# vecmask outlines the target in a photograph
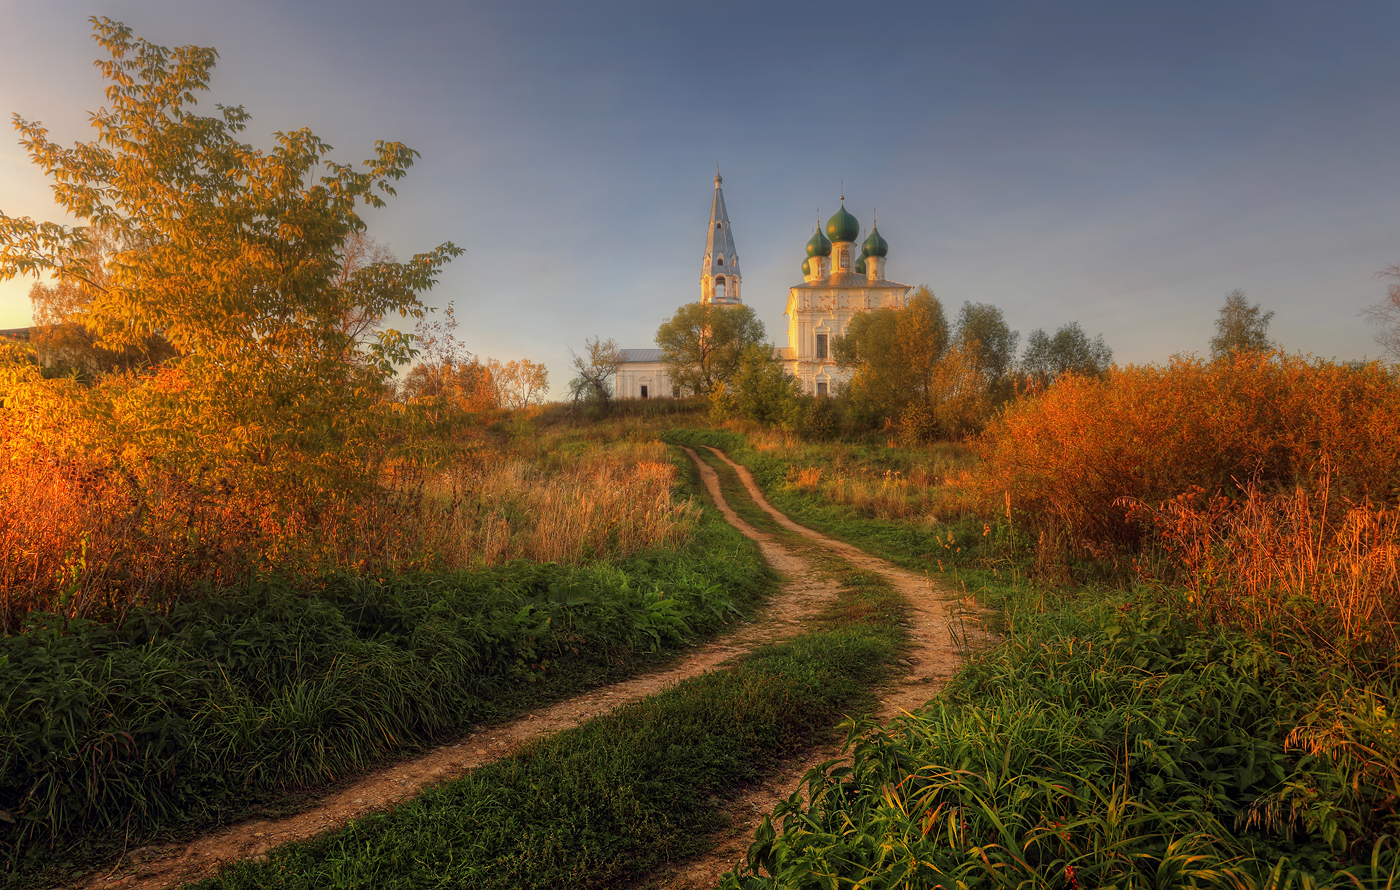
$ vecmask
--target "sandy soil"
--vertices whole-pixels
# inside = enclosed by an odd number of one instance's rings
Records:
[[[91,874],[75,885],[82,888],[129,887],[156,890],[209,876],[227,863],[262,855],[272,848],[338,828],[367,813],[392,808],[395,803],[508,754],[527,742],[580,724],[622,704],[648,697],[686,678],[701,674],[757,647],[793,637],[838,594],[839,582],[814,568],[804,556],[741,520],[723,499],[715,472],[688,449],[710,493],[727,520],[759,545],[767,562],[786,577],[782,590],[753,621],[693,653],[672,668],[594,690],[500,724],[476,730],[420,756],[393,764],[333,789],[300,813],[280,818],[252,819],[216,830],[188,842],[146,846],[125,854],[110,871]],[[979,635],[952,591],[940,589],[926,577],[896,567],[845,544],[793,523],[765,501],[747,470],[710,449],[736,469],[753,499],[783,526],[818,543],[862,569],[880,573],[898,587],[911,604],[911,636],[914,648],[905,660],[910,673],[880,692],[880,720],[917,708],[929,700],[961,664],[959,638]],[[838,755],[835,749],[814,750],[781,774],[750,790],[731,807],[731,824],[710,854],[647,878],[637,885],[677,888],[710,887],[744,854],[754,829],[777,802],[791,794],[809,767]]]

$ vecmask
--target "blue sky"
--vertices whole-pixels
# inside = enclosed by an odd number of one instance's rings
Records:
[[[1075,321],[1104,338],[1120,362],[1163,362],[1176,352],[1205,352],[1224,294],[1237,286],[1275,315],[1270,332],[1286,349],[1351,360],[1379,353],[1358,312],[1385,294],[1376,273],[1400,258],[1400,5],[1390,3],[821,3],[427,3],[0,0],[0,111],[42,121],[61,142],[90,138],[86,115],[103,101],[87,17],[106,14],[156,43],[217,46],[212,102],[243,104],[253,117],[246,137],[265,147],[272,132],[306,125],[336,148],[337,160],[362,161],[376,138],[400,140],[423,154],[389,207],[368,215],[372,235],[404,257],[450,239],[466,249],[426,299],[435,306],[455,301],[464,345],[483,356],[544,360],[557,394],[567,380],[568,351],[596,334],[629,346],[650,346],[658,324],[697,295],[714,168],[719,161],[744,276],[743,295],[782,346],[783,308],[817,216],[834,212],[844,183],[847,208],[867,226],[877,206],[892,279],[931,286],[953,316],[964,300],[994,303],[1022,334]],[[57,219],[46,182],[12,138],[0,140],[0,212]],[[0,283],[0,328],[28,324],[27,281]]]

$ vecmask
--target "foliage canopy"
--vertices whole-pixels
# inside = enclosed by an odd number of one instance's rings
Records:
[[[973,349],[978,364],[986,376],[989,384],[993,386],[1007,377],[1013,368],[1020,338],[1019,332],[1010,329],[1000,308],[988,303],[973,303],[969,301],[963,303],[957,319],[957,340]]]
[[[1037,385],[1048,386],[1063,374],[1072,373],[1093,377],[1104,375],[1112,365],[1113,354],[1100,335],[1091,340],[1078,322],[1071,322],[1058,329],[1052,338],[1042,329],[1037,329],[1028,336],[1025,352],[1021,360],[1021,371]]]
[[[942,304],[927,286],[920,286],[901,309],[883,309],[857,314],[848,325],[845,335],[835,340],[833,353],[839,365],[853,373],[849,386],[849,395],[861,414],[873,417],[897,418],[910,402],[932,403],[936,396],[936,365],[949,348],[950,330]]]
[[[755,345],[744,351],[738,370],[730,380],[717,385],[710,395],[713,414],[716,418],[743,417],[762,424],[775,425],[786,423],[800,402],[801,391],[799,381],[786,371],[781,360],[775,357],[772,348],[766,345]]]
[[[0,278],[51,274],[55,313],[79,326],[93,348],[120,355],[147,350],[154,338],[173,353],[158,369],[148,360],[128,364],[129,373],[103,375],[89,388],[43,379],[31,365],[0,364],[0,438],[11,461],[63,459],[123,481],[137,516],[147,516],[172,484],[195,514],[212,505],[248,516],[275,513],[294,524],[373,486],[395,437],[415,417],[385,402],[388,374],[413,354],[413,336],[388,329],[369,337],[368,328],[392,313],[421,318],[420,293],[433,285],[440,268],[461,251],[449,242],[402,264],[364,242],[360,208],[382,206],[417,154],[398,142],[379,142],[362,166],[333,161],[328,146],[306,128],[278,134],[268,152],[239,140],[250,119],[241,106],[217,106],[213,116],[195,114],[196,97],[208,88],[217,53],[204,46],[162,47],[133,36],[129,27],[105,18],[93,18],[94,36],[108,56],[99,62],[108,104],[90,116],[98,137],[67,149],[53,142],[40,122],[14,118],[30,157],[51,179],[56,200],[77,223],[71,226],[0,214]],[[257,521],[247,520],[248,534],[257,539]]]
[[[1267,352],[1275,346],[1267,337],[1268,324],[1274,315],[1273,311],[1262,313],[1260,304],[1249,305],[1243,290],[1237,288],[1226,295],[1224,304],[1215,323],[1217,333],[1210,343],[1212,360],[1226,358],[1236,351]]]
[[[766,334],[762,323],[750,305],[718,306],[702,303],[690,303],[679,308],[674,316],[661,324],[656,336],[656,344],[664,350],[667,370],[673,382],[686,392],[705,395],[711,393],[718,384],[728,380],[738,371],[745,352],[748,348],[763,344]]]

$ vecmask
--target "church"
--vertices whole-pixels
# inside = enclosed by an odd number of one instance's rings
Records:
[[[857,219],[844,208],[844,195],[840,209],[828,220],[824,233],[820,226],[806,245],[802,266],[803,282],[790,288],[785,313],[788,320],[787,346],[774,350],[788,372],[798,379],[804,392],[820,396],[831,395],[835,384],[847,376],[835,363],[831,349],[857,313],[904,306],[911,287],[884,278],[888,246],[875,224],[856,252],[862,229]],[[739,262],[722,191],[722,178],[717,172],[700,279],[700,302],[720,306],[742,306]],[[615,395],[619,398],[675,397],[682,394],[667,376],[662,349],[621,349],[623,360],[615,376]]]

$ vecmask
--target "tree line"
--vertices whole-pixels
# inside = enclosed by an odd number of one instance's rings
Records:
[[[1113,364],[1113,353],[1100,334],[1091,337],[1076,320],[1054,330],[1035,329],[1025,339],[1008,325],[1002,310],[993,304],[965,301],[951,323],[940,299],[926,286],[920,285],[900,308],[863,312],[852,319],[845,334],[832,342],[832,356],[843,377],[827,399],[803,392],[797,379],[789,374],[751,306],[717,307],[700,303],[686,304],[660,326],[656,336],[671,381],[686,395],[707,397],[716,419],[741,418],[821,438],[843,431],[885,429],[911,444],[964,437],[981,429],[1002,404],[1045,391],[1064,375],[1103,376]],[[1241,351],[1264,352],[1276,347],[1266,333],[1273,314],[1250,302],[1238,288],[1226,295],[1210,344],[1212,360],[1221,360]],[[575,355],[570,394],[574,402],[606,407],[623,356],[613,341],[593,338],[583,355]]]

